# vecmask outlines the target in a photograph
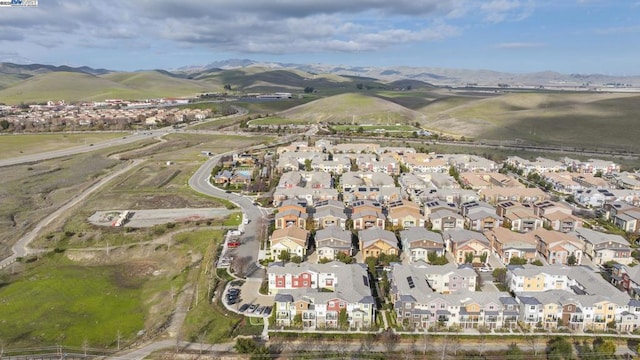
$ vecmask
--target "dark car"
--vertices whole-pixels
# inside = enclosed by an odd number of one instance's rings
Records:
[[[271,306],[266,306],[263,311],[263,316],[267,317],[271,314],[272,308]]]
[[[231,288],[228,290],[228,294],[234,294],[236,295],[240,293],[240,289],[238,288]]]
[[[240,312],[244,312],[249,308],[249,304],[242,304],[244,305],[240,306],[239,310]]]

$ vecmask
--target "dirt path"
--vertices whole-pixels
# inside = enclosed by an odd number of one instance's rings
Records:
[[[13,254],[0,262],[0,269],[1,269],[15,262],[18,258],[35,253],[41,250],[31,249],[28,246],[36,237],[43,228],[48,225],[54,220],[68,211],[73,207],[101,188],[115,178],[134,168],[144,161],[140,160],[132,160],[128,165],[119,170],[114,172],[103,178],[91,186],[85,191],[77,195],[65,204],[38,223],[34,228],[20,239],[12,248]]]

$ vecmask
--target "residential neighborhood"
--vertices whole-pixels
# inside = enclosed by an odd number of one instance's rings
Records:
[[[567,329],[571,331],[632,331],[640,327],[640,279],[631,266],[637,262],[627,236],[636,229],[635,215],[640,214],[636,197],[625,191],[623,199],[613,195],[602,208],[594,209],[578,201],[580,192],[594,190],[593,181],[559,185],[559,179],[595,174],[608,185],[607,192],[619,190],[618,165],[595,160],[584,162],[568,159],[554,161],[538,158],[534,163],[512,157],[502,165],[477,156],[417,153],[412,149],[382,147],[376,144],[335,144],[321,139],[314,144],[296,143],[278,148],[272,174],[279,179],[273,193],[273,231],[266,242],[265,260],[269,293],[275,296],[276,328],[318,328],[367,329],[380,321],[380,311],[385,303],[392,307],[398,325],[406,329],[450,329],[483,328],[498,331],[513,329]],[[531,187],[532,176],[553,185],[550,190],[544,186]],[[603,215],[584,218],[575,206]],[[571,195],[574,205],[565,201]]]

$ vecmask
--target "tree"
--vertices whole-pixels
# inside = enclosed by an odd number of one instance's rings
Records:
[[[281,250],[278,256],[279,260],[280,260],[286,263],[287,262],[291,260],[291,255],[289,251],[287,250],[283,250],[282,252]]]
[[[567,259],[567,261],[568,265],[572,266],[577,264],[577,259],[574,253],[572,253]]]
[[[338,324],[341,329],[347,329],[349,325],[347,310],[344,308],[342,308],[339,313],[338,316]]]
[[[496,280],[497,281],[504,284],[506,280],[506,274],[507,272],[506,268],[497,268],[493,270],[492,274]]]
[[[305,171],[312,171],[312,160],[310,159],[305,159],[304,164]]]
[[[379,340],[385,347],[388,353],[393,352],[398,343],[399,337],[390,327],[379,334]]]
[[[523,265],[527,264],[527,259],[514,256],[515,257],[511,257],[509,261],[509,265]]]
[[[522,359],[523,352],[522,351],[515,343],[511,343],[508,348],[506,352],[506,359],[509,360],[518,360]]]
[[[564,337],[555,337],[550,339],[547,345],[547,353],[548,357],[556,359],[562,359],[567,360],[572,359],[573,351],[572,344],[567,341]]]
[[[304,93],[312,93],[314,92],[314,88],[312,87],[305,87],[304,89]]]
[[[533,261],[530,263],[533,265],[539,266],[543,266],[544,265],[541,260],[537,259]]]
[[[364,85],[362,83],[358,83],[357,85],[356,83],[356,87],[358,90],[362,90],[364,87]]]
[[[485,263],[486,263],[488,255],[487,253],[482,253],[480,257],[480,262],[484,264]]]
[[[372,276],[375,276],[376,272],[376,267],[378,260],[376,257],[368,257],[365,259],[365,263],[367,264],[369,272]]]
[[[300,264],[302,261],[302,257],[298,255],[294,255],[292,256],[291,257],[291,262],[295,263],[296,264]]]
[[[353,263],[353,257],[343,252],[338,252],[338,253],[336,256],[336,260],[337,260],[346,264],[350,264]]]
[[[470,264],[473,263],[474,255],[472,252],[466,252],[464,255],[464,263]]]
[[[331,259],[325,257],[321,257],[320,259],[319,257],[318,263],[320,264],[324,264],[328,263],[332,261]]]
[[[599,337],[593,340],[593,350],[595,354],[597,354],[599,358],[612,358],[616,351],[616,347],[615,343],[611,340],[605,340]]]
[[[299,313],[295,315],[293,319],[293,325],[297,327],[303,326],[302,325],[302,314]]]

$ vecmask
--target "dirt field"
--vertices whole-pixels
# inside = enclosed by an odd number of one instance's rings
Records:
[[[181,208],[179,209],[160,209],[134,210],[130,212],[130,216],[123,226],[136,228],[151,227],[155,225],[164,224],[172,222],[174,223],[192,221],[207,220],[217,218],[224,218],[233,212],[225,208]],[[97,211],[88,219],[92,224],[100,226],[113,226],[113,223],[124,210],[109,210],[105,211]]]

